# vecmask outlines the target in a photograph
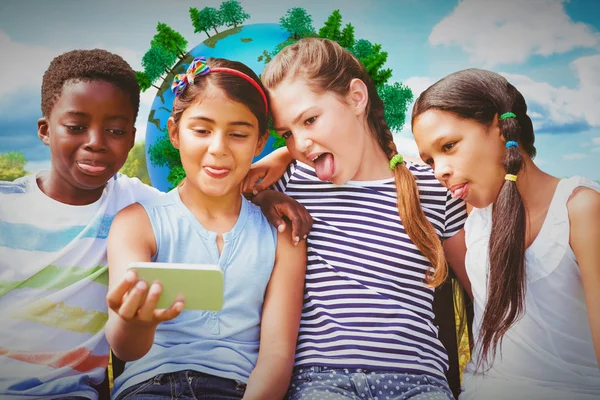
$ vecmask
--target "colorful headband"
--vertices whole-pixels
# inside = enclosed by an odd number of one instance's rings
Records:
[[[196,76],[202,75],[206,75],[211,72],[223,72],[238,76],[244,79],[250,83],[257,89],[261,96],[265,105],[265,110],[268,115],[268,104],[266,95],[263,90],[257,82],[249,76],[242,72],[231,68],[219,67],[211,68],[207,66],[205,56],[201,56],[193,59],[192,63],[189,66],[185,74],[177,74],[174,79],[171,88],[175,95],[176,98],[183,93],[188,85],[192,85]]]
[[[510,112],[506,112],[500,116],[500,119],[503,120],[509,118],[516,118],[516,115],[514,113]]]
[[[402,155],[398,154],[396,154],[390,161],[390,166],[391,170],[395,170],[397,164],[400,164],[404,162],[403,157]]]
[[[505,148],[514,147],[518,147],[518,143],[515,141],[507,141],[505,146],[507,147]]]
[[[516,182],[517,178],[517,176],[512,174],[506,174],[505,176],[505,180],[509,181]]]

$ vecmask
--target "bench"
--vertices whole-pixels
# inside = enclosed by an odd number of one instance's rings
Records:
[[[454,279],[448,279],[444,284],[436,289],[433,307],[435,315],[434,323],[439,327],[438,336],[448,353],[449,365],[449,369],[446,375],[450,387],[456,399],[460,391],[460,373],[458,347],[458,341],[455,316],[455,299],[453,285]],[[117,377],[124,371],[124,363],[112,354],[112,362],[113,378]],[[98,388],[100,395],[100,400],[109,400],[109,384],[108,371],[107,369],[106,378],[102,385]],[[464,294],[467,317],[467,323],[470,331],[473,316],[472,305],[465,294]],[[468,341],[472,343],[471,336]]]

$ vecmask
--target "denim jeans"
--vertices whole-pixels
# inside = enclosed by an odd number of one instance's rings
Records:
[[[173,373],[165,374],[160,374],[149,380],[128,388],[119,395],[118,400],[124,400],[137,399],[135,400],[185,399],[202,400],[200,399],[221,400],[237,400],[243,397],[246,387],[245,383],[238,381],[214,376],[190,370],[186,370]]]
[[[453,400],[453,396],[446,381],[431,376],[359,369],[343,369],[316,366],[305,368],[295,368],[288,396],[289,400],[343,400],[347,399],[360,400]]]

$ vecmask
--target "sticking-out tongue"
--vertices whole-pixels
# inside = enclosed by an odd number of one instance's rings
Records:
[[[330,181],[333,175],[334,171],[334,164],[333,155],[330,153],[325,153],[318,157],[318,158],[315,162],[315,170],[318,177],[321,181]]]

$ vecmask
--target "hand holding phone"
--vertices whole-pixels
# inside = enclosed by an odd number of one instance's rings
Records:
[[[168,307],[156,308],[162,291],[161,284],[155,283],[149,285],[144,281],[139,279],[134,271],[128,271],[122,280],[113,288],[107,293],[107,301],[108,307],[125,320],[143,325],[157,325],[162,322],[170,320],[178,316],[184,308],[184,303],[180,300],[173,302]]]

